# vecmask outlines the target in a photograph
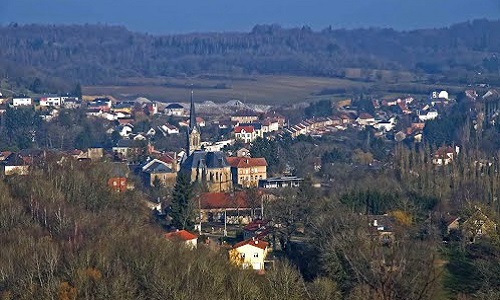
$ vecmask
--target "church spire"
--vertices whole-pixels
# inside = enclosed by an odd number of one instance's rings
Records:
[[[191,97],[190,110],[190,114],[189,127],[190,131],[194,129],[197,125],[196,118],[194,101],[193,96],[193,90],[191,90]]]
[[[201,147],[201,136],[200,131],[197,124],[193,96],[193,91],[192,89],[191,93],[190,116],[188,133],[187,146],[187,151],[188,155],[192,154],[195,150],[199,150]]]

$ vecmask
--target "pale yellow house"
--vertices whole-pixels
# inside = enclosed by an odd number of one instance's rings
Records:
[[[245,269],[264,270],[264,262],[269,252],[268,243],[254,238],[245,240],[234,245],[232,249],[229,252],[229,256],[230,262],[236,265]]]
[[[260,179],[267,179],[267,163],[265,158],[236,157],[235,157],[228,157],[227,160],[231,168],[233,184],[239,185],[243,187],[257,187]]]

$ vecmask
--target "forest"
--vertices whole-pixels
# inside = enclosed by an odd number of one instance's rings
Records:
[[[0,28],[0,77],[9,78],[21,86],[30,87],[38,77],[44,84],[39,92],[47,90],[53,91],[77,82],[88,85],[118,83],[122,78],[169,76],[233,76],[247,74],[277,74],[346,77],[346,69],[410,71],[423,80],[437,80],[464,83],[489,81],[490,85],[498,81],[500,42],[496,37],[500,34],[500,21],[477,20],[454,25],[446,28],[408,31],[374,28],[348,30],[327,28],[316,32],[307,27],[286,29],[276,25],[256,25],[249,33],[199,33],[157,36],[143,33],[130,32],[124,27],[100,25],[19,25],[15,23]],[[366,71],[362,80],[376,80]]]

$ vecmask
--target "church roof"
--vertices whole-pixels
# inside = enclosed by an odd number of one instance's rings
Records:
[[[190,155],[186,159],[182,164],[181,169],[191,169],[200,167],[201,168],[219,168],[230,167],[230,166],[223,152],[219,151],[209,152],[200,150],[196,150]]]

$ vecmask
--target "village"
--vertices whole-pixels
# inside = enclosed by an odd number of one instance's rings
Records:
[[[279,224],[266,216],[266,203],[279,196],[282,190],[297,188],[306,183],[320,189],[325,182],[317,178],[310,183],[305,177],[286,170],[280,173],[270,173],[266,157],[253,157],[250,146],[259,139],[273,140],[285,136],[295,139],[306,136],[313,138],[328,136],[341,136],[345,133],[373,129],[376,137],[392,143],[405,142],[421,143],[426,123],[438,117],[456,102],[445,90],[430,92],[429,97],[404,96],[390,99],[370,100],[373,111],[361,110],[349,99],[332,103],[332,115],[307,118],[294,123],[276,107],[251,105],[236,101],[221,104],[195,101],[196,95],[192,90],[187,103],[167,103],[150,101],[144,98],[128,101],[99,97],[85,100],[72,96],[53,95],[0,97],[0,114],[6,114],[8,110],[35,110],[43,122],[52,122],[64,110],[82,110],[87,118],[106,122],[108,138],[114,142],[112,147],[95,146],[84,149],[21,149],[17,151],[2,151],[0,155],[2,177],[28,175],[31,167],[50,157],[61,163],[71,159],[83,163],[95,162],[110,165],[109,188],[117,193],[124,193],[132,189],[142,189],[148,197],[144,201],[167,231],[165,238],[181,241],[189,247],[196,248],[199,244],[209,247],[227,247],[230,260],[239,266],[262,272],[273,265],[273,253],[281,248],[274,235],[274,230]],[[168,226],[168,206],[162,193],[171,193],[179,174],[186,174],[193,184],[200,186],[192,200],[196,214],[194,232]],[[479,209],[459,226],[459,216],[445,215],[447,231],[463,229],[472,240],[497,226]],[[385,243],[391,241],[395,223],[394,218],[387,215],[369,215],[369,229]],[[451,164],[460,152],[460,147],[453,145],[443,145],[432,154],[432,164],[439,167]],[[465,92],[470,102],[481,98],[473,89]],[[313,169],[318,171],[324,164],[319,157]],[[205,130],[212,133],[209,139],[201,139]],[[482,98],[488,98],[497,91],[488,91]],[[307,242],[307,235],[296,237]],[[376,161],[372,159],[368,165],[376,165]]]

